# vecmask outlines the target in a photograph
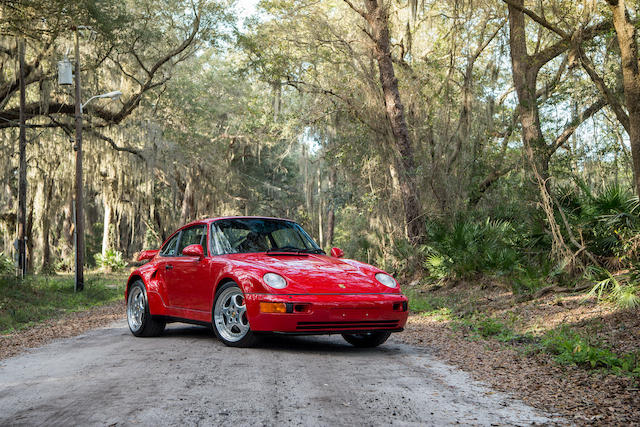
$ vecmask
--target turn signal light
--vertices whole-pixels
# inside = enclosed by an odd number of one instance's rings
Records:
[[[408,311],[408,303],[405,301],[401,302],[393,303],[393,310],[395,311],[399,311],[404,312]]]
[[[260,312],[265,313],[287,313],[287,307],[286,303],[276,303],[264,302],[260,302]]]

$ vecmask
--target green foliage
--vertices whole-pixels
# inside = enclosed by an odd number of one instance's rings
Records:
[[[478,221],[468,218],[457,218],[451,225],[433,222],[429,224],[428,233],[428,245],[424,249],[427,255],[424,265],[432,277],[439,279],[451,277],[467,278],[479,273],[504,274],[514,271],[519,264],[520,258],[518,251],[518,236],[510,222],[506,221],[486,219],[482,221]]]
[[[85,284],[85,288],[82,292],[74,293],[74,284],[72,276],[56,276],[52,277],[42,276],[29,276],[22,281],[12,278],[0,278],[0,333],[3,334],[12,332],[50,318],[54,318],[66,313],[78,311],[120,299],[124,288],[125,277],[106,278],[102,275],[98,277],[88,276]]]
[[[563,364],[575,364],[581,366],[586,366],[592,368],[605,368],[613,371],[617,373],[630,374],[636,376],[640,376],[640,353],[630,353],[620,356],[616,354],[608,349],[595,345],[586,337],[566,327],[551,331],[544,335],[541,341],[542,348],[547,352],[555,356],[555,360]]]
[[[403,292],[409,300],[409,311],[416,313],[430,314],[441,310],[447,308],[447,302],[445,298],[440,297],[436,297],[427,293],[414,290],[407,290]]]
[[[126,266],[126,262],[123,260],[121,252],[111,249],[106,251],[104,256],[100,253],[96,253],[94,256],[97,266],[98,266],[109,271],[117,271],[122,269]]]
[[[498,335],[502,333],[506,330],[506,326],[502,323],[490,317],[486,317],[478,321],[475,325],[475,331],[483,337],[493,337]]]
[[[518,342],[530,342],[535,339],[529,334],[522,335],[515,332],[513,328],[503,321],[494,318],[480,313],[474,312],[473,314],[458,318],[458,324],[471,330],[476,338],[495,339],[501,342],[509,343]]]
[[[6,275],[10,275],[15,273],[15,265],[13,260],[9,257],[0,252],[0,276]]]
[[[596,269],[602,274],[607,276],[596,283],[590,291],[588,295],[593,296],[597,296],[598,300],[606,299],[611,301],[621,308],[634,308],[640,306],[640,297],[638,296],[640,289],[638,282],[638,270],[634,267],[633,271],[615,276],[608,271],[603,269]]]
[[[432,277],[438,279],[443,279],[447,277],[450,273],[450,267],[453,263],[452,259],[439,254],[434,254],[427,256],[424,265],[427,269]]]
[[[337,216],[342,220],[337,223],[334,235],[334,245],[344,250],[347,257],[366,261],[371,258],[370,252],[373,245],[367,237],[367,222],[366,213],[358,211],[355,207],[345,207],[337,212]]]
[[[606,185],[597,193],[593,192],[583,181],[576,179],[576,187],[563,186],[556,190],[557,196],[560,206],[566,214],[574,231],[579,233],[585,241],[585,245],[590,252],[597,256],[609,258],[609,262],[617,266],[628,265],[638,257],[637,237],[640,233],[640,223],[638,198],[632,194],[630,190],[619,185],[613,184]]]

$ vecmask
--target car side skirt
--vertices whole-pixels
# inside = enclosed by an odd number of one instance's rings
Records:
[[[167,323],[184,323],[196,325],[201,326],[205,326],[210,327],[212,323],[204,321],[185,318],[172,316],[160,315],[153,315],[153,320],[163,321]]]
[[[297,336],[320,335],[350,334],[362,334],[376,332],[389,332],[393,333],[402,332],[405,328],[397,328],[395,329],[382,329],[350,330],[332,330],[322,331],[300,332],[258,332],[261,334],[271,334],[278,335]]]

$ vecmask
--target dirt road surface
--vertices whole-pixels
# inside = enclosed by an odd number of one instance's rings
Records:
[[[438,361],[424,350],[398,343],[392,339],[379,348],[363,350],[350,347],[340,336],[320,337],[271,337],[257,349],[230,349],[215,339],[208,329],[179,324],[170,325],[163,336],[156,338],[135,338],[129,333],[125,321],[75,337],[57,341],[19,356],[0,361],[0,425],[332,425],[523,425],[555,423],[559,421],[501,393],[495,392],[471,379],[466,373]]]

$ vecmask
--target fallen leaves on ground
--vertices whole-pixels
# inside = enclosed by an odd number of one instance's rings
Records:
[[[640,425],[640,387],[637,379],[586,369],[573,365],[559,365],[549,354],[538,352],[525,352],[516,344],[506,344],[490,339],[481,339],[466,328],[452,328],[452,323],[432,317],[417,314],[410,316],[404,333],[397,334],[397,338],[409,344],[425,347],[436,356],[468,372],[476,379],[485,383],[498,390],[510,393],[535,407],[562,415],[570,422],[580,425]],[[640,316],[635,312],[617,310],[613,307],[584,301],[584,296],[571,296],[565,297],[549,296],[538,300],[516,303],[514,297],[500,290],[488,291],[481,296],[476,288],[470,295],[475,295],[474,305],[481,306],[484,314],[501,319],[516,318],[515,323],[530,331],[536,327],[542,332],[566,324],[582,332],[589,332],[600,341],[607,343],[616,351],[638,351],[639,345]],[[470,289],[454,289],[445,292],[453,294],[464,304],[464,297],[459,296]]]
[[[29,348],[39,347],[56,339],[76,336],[88,330],[105,326],[125,317],[125,308],[122,301],[117,301],[107,305],[97,307],[84,311],[67,314],[59,318],[47,321],[26,329],[13,333],[0,336],[0,360],[13,356]]]

